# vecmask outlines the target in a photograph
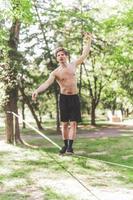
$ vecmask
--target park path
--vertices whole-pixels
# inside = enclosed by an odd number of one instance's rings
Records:
[[[96,129],[97,128],[90,126],[92,125],[84,126],[79,126],[78,129],[77,133],[77,137],[82,138],[80,137],[93,138],[108,137],[112,137],[125,136],[133,136],[133,125],[131,124],[126,124],[122,123],[118,124],[114,123],[116,124],[112,124],[106,125],[100,128]],[[39,138],[43,137],[36,133],[35,132],[33,136],[32,132],[31,134],[27,133],[29,134],[25,134],[21,136],[25,139],[31,140],[33,137]],[[50,137],[57,138],[55,137],[60,137],[60,135],[55,133],[53,134],[54,135],[50,134]],[[3,140],[5,137],[4,133],[3,135],[0,135],[0,140]],[[44,133],[45,135],[45,132]]]
[[[86,129],[79,129],[78,134],[79,137],[87,137],[92,138],[107,137],[117,137],[121,135],[127,136],[129,135],[133,135],[133,125],[117,124],[113,124],[109,126],[107,126],[97,130],[93,130],[93,129],[89,131]]]

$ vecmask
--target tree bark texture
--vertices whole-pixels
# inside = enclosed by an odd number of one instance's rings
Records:
[[[15,64],[17,61],[17,51],[19,36],[20,24],[18,20],[15,20],[12,24],[12,26],[10,30],[10,35],[8,45],[9,46],[8,57],[9,58],[7,72],[7,79],[5,80],[6,88],[6,92],[7,100],[5,104],[5,115],[6,117],[5,121],[6,126],[6,139],[8,143],[15,143],[19,141],[22,142],[21,137],[20,139],[20,134],[18,118],[14,118],[15,120],[15,126],[13,120],[13,115],[6,112],[10,111],[15,113],[18,114],[18,109],[17,104],[18,98],[18,94],[17,75],[17,69],[15,68]]]

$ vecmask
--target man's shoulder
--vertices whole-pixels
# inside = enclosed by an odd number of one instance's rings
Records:
[[[60,67],[59,65],[56,69],[55,68],[53,72],[55,73],[59,71]]]
[[[70,65],[68,66],[75,67],[76,67],[76,61],[74,60],[68,64]]]
[[[52,71],[51,74],[53,74],[55,77],[58,72],[60,67],[58,67]]]

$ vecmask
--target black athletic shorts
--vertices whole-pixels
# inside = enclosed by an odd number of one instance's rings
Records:
[[[80,103],[79,96],[77,94],[73,95],[68,95],[60,94],[59,102],[60,114],[60,118],[62,122],[74,121],[79,122],[81,121]]]

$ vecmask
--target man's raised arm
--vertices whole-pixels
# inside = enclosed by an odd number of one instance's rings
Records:
[[[55,78],[55,76],[53,72],[52,72],[47,80],[42,84],[33,92],[32,96],[32,100],[36,100],[37,97],[39,93],[40,93],[44,91],[54,82]]]
[[[83,64],[82,63],[85,59],[86,57],[87,59],[88,53],[89,55],[91,45],[92,37],[91,33],[84,33],[84,37],[86,44],[84,48],[83,49],[82,55],[78,58],[77,57],[76,64],[77,65]]]

